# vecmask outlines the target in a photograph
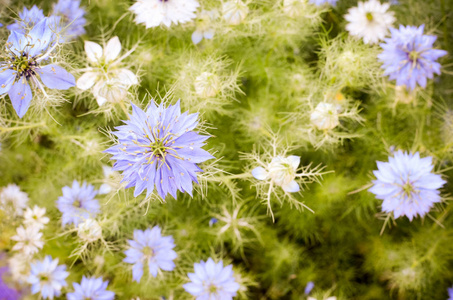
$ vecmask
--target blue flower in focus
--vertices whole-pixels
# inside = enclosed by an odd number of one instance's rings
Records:
[[[86,20],[84,17],[86,13],[84,9],[80,7],[80,0],[59,0],[53,7],[53,14],[60,17],[60,25],[64,31],[69,40],[85,34],[84,26],[86,25]]]
[[[75,85],[75,78],[63,68],[55,64],[42,65],[45,60],[50,56],[55,47],[52,43],[54,35],[53,31],[49,27],[49,19],[43,18],[27,35],[12,31],[6,43],[6,56],[10,59],[0,62],[0,95],[8,93],[14,108],[19,117],[22,118],[29,108],[32,98],[32,89],[40,89],[47,96],[42,83],[50,89],[65,90]]]
[[[382,210],[388,213],[392,212],[395,218],[406,215],[412,221],[413,217],[417,215],[423,217],[430,210],[434,203],[441,202],[440,192],[438,190],[447,182],[442,179],[440,175],[432,173],[433,168],[432,157],[420,158],[419,153],[411,154],[399,151],[394,154],[394,157],[389,157],[389,162],[377,162],[378,170],[373,172],[377,179],[373,181],[374,185],[370,188],[370,192],[374,193],[378,199],[383,199]]]
[[[427,82],[427,78],[433,79],[433,73],[440,74],[441,65],[435,60],[447,54],[445,50],[433,49],[433,45],[437,38],[436,36],[424,35],[424,24],[417,28],[416,26],[404,26],[400,25],[399,29],[390,28],[391,37],[385,39],[385,43],[379,44],[383,49],[382,53],[378,55],[379,60],[383,63],[384,74],[389,76],[389,80],[396,80],[396,86],[405,86],[409,89],[413,90],[417,83],[425,89]]]
[[[52,299],[61,295],[61,288],[67,285],[65,280],[69,274],[66,270],[66,265],[58,265],[58,259],[53,260],[51,256],[46,256],[42,261],[38,261],[31,264],[31,268],[30,275],[27,281],[31,284],[31,293],[36,295],[39,291],[43,299]]]
[[[7,26],[7,29],[18,32],[24,34],[45,18],[45,17],[41,8],[40,10],[35,4],[31,9],[27,9],[27,7],[24,7],[23,11],[19,13],[19,20],[15,21],[16,22]]]
[[[162,236],[160,226],[154,226],[156,227],[146,229],[145,231],[139,230],[134,230],[134,240],[128,240],[130,247],[129,249],[125,251],[126,257],[123,261],[134,265],[132,269],[133,279],[139,283],[143,273],[144,264],[148,264],[148,272],[154,277],[156,277],[159,269],[167,271],[171,271],[176,267],[173,261],[177,256],[176,252],[172,249],[175,247],[174,241],[172,236]]]
[[[97,192],[92,185],[88,185],[84,181],[82,186],[74,179],[72,187],[66,186],[62,188],[63,196],[59,197],[56,203],[58,208],[62,214],[62,226],[69,224],[73,224],[76,226],[88,219],[93,219],[100,211],[100,207],[98,200],[94,199],[97,194]]]
[[[108,285],[108,281],[103,281],[101,277],[99,278],[87,278],[83,276],[81,283],[73,283],[74,291],[75,292],[66,294],[67,300],[84,300],[88,299],[93,300],[113,300],[115,296],[114,292],[106,290]]]
[[[7,283],[3,281],[4,274],[8,271],[8,267],[0,267],[0,299],[3,300],[17,300],[21,299],[21,295],[17,290],[10,287]],[[0,258],[2,258],[1,252],[0,254]]]
[[[197,172],[203,171],[196,165],[214,157],[201,148],[209,137],[193,132],[198,123],[198,114],[188,114],[188,112],[181,114],[179,100],[176,105],[171,105],[167,108],[162,104],[158,107],[152,102],[145,112],[136,106],[132,104],[133,112],[129,120],[123,122],[127,125],[116,127],[117,131],[112,133],[118,137],[118,144],[104,151],[113,155],[112,160],[116,160],[113,167],[114,171],[123,171],[123,182],[128,182],[126,188],[135,186],[134,196],[137,197],[147,188],[147,196],[153,192],[155,186],[158,194],[163,198],[169,193],[176,199],[177,190],[188,193],[192,196],[192,181],[197,182]]]
[[[324,5],[325,4],[329,4],[333,6],[335,6],[338,0],[309,0],[309,2],[318,6]]]
[[[220,299],[225,300],[233,299],[240,287],[240,285],[235,281],[232,265],[224,267],[222,261],[216,264],[210,257],[206,262],[202,261],[194,264],[195,273],[189,273],[188,276],[192,282],[182,285],[187,292],[196,297],[196,300]]]

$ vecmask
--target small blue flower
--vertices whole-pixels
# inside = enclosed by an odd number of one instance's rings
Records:
[[[64,31],[69,40],[73,39],[86,33],[84,27],[86,24],[86,20],[84,17],[86,13],[84,9],[80,7],[80,0],[59,0],[53,7],[53,15],[61,17],[61,21],[60,25]]]
[[[333,6],[335,6],[338,0],[309,0],[309,2],[318,6],[324,5],[325,4],[329,4]]]
[[[125,251],[126,257],[123,261],[134,265],[132,269],[133,279],[139,283],[144,271],[143,272],[144,264],[148,264],[148,272],[154,277],[156,277],[159,269],[167,271],[171,271],[176,267],[173,261],[177,256],[176,252],[172,249],[175,247],[174,241],[172,236],[162,236],[160,226],[154,226],[156,227],[146,229],[145,231],[139,230],[134,230],[134,240],[128,240],[130,247],[129,249]]]
[[[27,33],[27,31],[31,29],[42,20],[45,19],[42,9],[40,9],[35,5],[30,9],[26,9],[28,8],[24,7],[23,11],[19,13],[19,19],[21,20],[18,20],[14,23],[7,26],[7,29],[18,32],[23,34]]]
[[[123,121],[126,125],[116,127],[117,131],[112,133],[118,137],[118,144],[104,151],[113,155],[112,160],[116,160],[113,167],[114,171],[123,171],[123,182],[128,182],[126,188],[135,186],[134,196],[138,197],[146,188],[148,197],[153,191],[155,186],[158,194],[164,199],[169,192],[176,200],[177,191],[186,192],[192,195],[192,181],[197,182],[197,172],[203,171],[196,165],[214,157],[201,148],[209,137],[193,132],[198,123],[198,114],[188,114],[188,112],[181,114],[179,100],[176,105],[171,105],[167,108],[161,104],[158,108],[152,101],[145,112],[136,106],[132,104],[133,112],[128,121]]]
[[[44,18],[32,28],[28,34],[24,34],[12,31],[6,44],[6,55],[10,60],[0,62],[0,95],[8,93],[14,108],[19,117],[22,118],[29,108],[32,98],[32,88],[42,90],[45,95],[47,95],[42,84],[51,89],[65,90],[75,85],[75,78],[63,68],[55,64],[41,65],[49,56],[55,47],[51,44],[55,35],[47,22],[51,22],[48,18]]]
[[[31,293],[36,295],[39,291],[43,299],[52,299],[56,296],[60,296],[62,287],[66,286],[67,284],[65,280],[69,274],[66,270],[66,265],[58,265],[58,259],[53,260],[51,256],[46,256],[44,260],[35,262],[31,264],[31,268],[30,275],[27,281],[31,284]]]
[[[389,157],[389,162],[377,162],[378,170],[373,172],[377,179],[373,181],[374,185],[369,191],[375,194],[377,198],[383,200],[382,208],[384,212],[391,213],[392,211],[395,218],[406,215],[412,221],[413,217],[417,215],[423,217],[430,210],[434,203],[441,202],[440,192],[438,191],[446,182],[440,175],[432,173],[434,167],[432,163],[432,157],[421,158],[418,152],[411,154],[400,151],[394,153],[394,157]]]
[[[67,300],[113,300],[115,296],[114,292],[106,290],[108,285],[108,281],[103,281],[102,277],[97,278],[91,277],[93,278],[87,278],[83,276],[81,283],[73,283],[74,291],[75,292],[66,294]]]
[[[308,282],[306,286],[304,291],[305,295],[311,294],[310,293],[314,287],[315,286],[313,282],[311,281],[309,282]]]
[[[210,219],[209,223],[209,227],[211,227],[219,221],[217,219],[213,217],[213,218]]]
[[[391,37],[385,39],[385,43],[380,44],[383,49],[382,53],[378,55],[379,60],[383,63],[384,74],[389,76],[389,80],[396,80],[396,86],[405,86],[409,89],[413,90],[417,84],[425,89],[427,82],[427,78],[432,79],[434,74],[440,74],[441,65],[435,60],[447,54],[445,50],[433,49],[433,45],[437,38],[436,36],[424,35],[424,24],[417,28],[416,26],[404,26],[400,25],[399,29],[390,28]]]
[[[100,211],[100,206],[98,202],[95,198],[97,192],[92,185],[88,185],[84,181],[82,186],[74,179],[72,187],[66,186],[62,188],[63,196],[59,197],[56,203],[58,208],[62,214],[62,226],[69,224],[74,224],[75,226],[84,221],[91,218],[95,218]]]
[[[210,257],[206,262],[202,261],[194,264],[195,273],[189,273],[188,276],[192,282],[183,285],[184,289],[198,300],[220,299],[225,300],[233,299],[240,287],[240,286],[235,280],[232,265],[224,267],[222,261],[216,264]]]

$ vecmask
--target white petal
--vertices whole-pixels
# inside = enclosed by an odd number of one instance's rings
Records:
[[[297,169],[300,163],[300,158],[299,156],[295,156],[291,155],[292,156],[288,156],[287,158],[290,163],[292,168]]]
[[[200,43],[203,38],[203,36],[202,32],[201,32],[197,30],[195,31],[194,31],[191,37],[192,41],[195,45],[199,43]]]
[[[265,169],[261,167],[258,167],[252,170],[252,174],[256,179],[261,180],[265,180],[268,174],[268,173]]]
[[[83,90],[87,90],[91,88],[95,83],[97,78],[97,73],[93,72],[86,72],[88,73],[84,73],[77,81],[76,84],[79,89]]]
[[[293,180],[288,183],[284,185],[282,185],[282,189],[287,192],[297,192],[301,189],[300,188],[298,184],[295,180]]]
[[[119,81],[123,84],[127,86],[135,85],[138,84],[138,80],[135,74],[131,71],[127,69],[120,69],[117,74],[117,77]]]
[[[94,42],[89,41],[85,41],[85,50],[87,57],[89,61],[94,63],[98,63],[100,58],[103,56],[103,51],[102,47],[98,44]]]
[[[110,39],[105,47],[104,51],[104,55],[106,62],[112,61],[116,59],[120,53],[122,47],[119,38],[116,36]]]
[[[102,87],[104,83],[101,81],[94,86],[93,91],[93,95],[94,95],[99,106],[102,106],[106,101],[107,103],[107,99],[101,96],[100,95],[100,90]]]

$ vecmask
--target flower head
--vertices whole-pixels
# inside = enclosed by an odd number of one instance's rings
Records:
[[[79,237],[82,241],[90,243],[98,240],[102,238],[102,229],[98,222],[95,220],[91,219],[87,219],[78,225],[78,235]]]
[[[217,75],[210,72],[203,72],[203,73],[196,77],[194,84],[195,91],[197,95],[202,97],[204,98],[215,97],[219,92],[221,88],[221,85],[219,77]]]
[[[433,45],[437,38],[436,36],[424,35],[424,25],[419,27],[411,26],[404,26],[400,25],[399,29],[390,28],[391,37],[385,39],[385,43],[380,44],[383,49],[382,53],[378,55],[379,60],[383,63],[384,74],[389,76],[390,81],[396,79],[396,85],[400,86],[404,85],[409,89],[414,90],[417,84],[425,89],[427,82],[427,78],[433,79],[433,73],[440,74],[441,65],[435,60],[447,54],[445,50],[433,49]]]
[[[246,3],[245,3],[241,0],[229,0],[231,1],[224,2],[222,5],[223,17],[227,22],[228,23],[232,25],[237,25],[243,22],[247,15],[248,15],[249,9]]]
[[[220,300],[220,299],[224,300],[233,299],[240,287],[240,285],[235,281],[232,265],[224,267],[222,261],[216,264],[210,257],[206,262],[202,261],[194,264],[195,273],[189,273],[188,276],[192,282],[183,285],[184,289],[198,300],[213,299]]]
[[[140,24],[144,23],[147,28],[156,27],[162,24],[169,28],[173,22],[175,24],[182,23],[180,24],[190,21],[196,17],[196,11],[199,6],[199,2],[196,0],[168,0],[164,1],[160,0],[136,0],[136,2],[128,9],[136,14],[135,23]]]
[[[19,13],[19,20],[15,21],[14,23],[7,26],[7,30],[14,31],[25,34],[28,30],[32,28],[38,23],[45,18],[44,14],[42,9],[40,9],[35,5],[30,9],[24,7],[23,11]]]
[[[24,214],[24,223],[25,225],[38,228],[39,230],[43,229],[45,225],[49,222],[49,218],[45,216],[46,210],[45,208],[41,208],[35,205],[33,209],[32,209],[28,207],[27,208]]]
[[[126,188],[135,186],[134,197],[138,196],[147,188],[147,196],[151,194],[156,186],[157,193],[164,199],[169,192],[176,200],[177,189],[192,195],[192,181],[197,182],[197,172],[203,171],[196,165],[214,157],[201,148],[209,137],[197,133],[193,131],[198,124],[198,114],[180,113],[180,103],[166,107],[162,104],[157,107],[152,100],[146,112],[132,104],[133,112],[129,120],[123,122],[127,125],[116,127],[117,131],[112,133],[118,137],[118,144],[104,151],[113,155],[112,160],[116,160],[112,170],[123,171],[123,182],[128,182]]]
[[[135,74],[129,70],[121,67],[120,63],[127,55],[119,57],[122,47],[119,38],[115,36],[108,41],[104,48],[95,42],[85,41],[85,50],[90,67],[86,69],[89,71],[85,73],[77,80],[77,87],[82,90],[87,90],[92,88],[92,92],[99,106],[103,105],[107,102],[118,102],[124,99],[129,88],[133,85],[138,84],[138,80]]]
[[[65,90],[75,85],[75,80],[73,76],[61,67],[55,64],[42,65],[50,55],[57,45],[53,43],[55,36],[53,31],[49,26],[52,21],[48,18],[45,18],[39,22],[26,34],[12,31],[6,44],[6,52],[7,60],[0,63],[0,95],[8,93],[13,106],[20,118],[24,116],[30,105],[32,98],[32,89],[39,89],[46,95],[43,84],[51,89]]]
[[[297,192],[301,189],[295,179],[297,169],[300,163],[300,156],[287,156],[289,157],[275,156],[266,168],[258,167],[252,170],[252,174],[256,179],[261,180],[271,180],[275,184],[282,187],[283,190],[287,192]]]
[[[324,5],[327,4],[334,6],[335,6],[338,0],[309,0],[309,2],[318,6]]]
[[[115,296],[114,292],[106,290],[108,285],[108,281],[103,281],[102,277],[96,278],[94,277],[88,278],[83,275],[81,283],[73,283],[74,291],[73,293],[67,293],[67,300],[113,300]]]
[[[440,192],[438,190],[447,182],[442,179],[440,175],[432,173],[433,168],[432,157],[421,158],[418,152],[411,154],[400,151],[394,153],[394,157],[389,157],[389,162],[377,162],[378,170],[373,172],[377,179],[373,181],[374,185],[370,190],[379,199],[384,200],[382,206],[383,211],[389,213],[393,212],[395,218],[406,215],[411,221],[417,215],[423,217],[430,210],[434,203],[441,202]]]
[[[388,11],[390,4],[388,3],[381,4],[379,0],[370,0],[366,2],[359,2],[357,7],[349,8],[348,14],[344,17],[349,23],[345,26],[351,35],[356,36],[363,39],[366,44],[374,44],[385,37],[389,29],[395,20],[393,13]]]
[[[40,228],[33,226],[23,227],[21,226],[16,229],[17,234],[10,239],[17,242],[11,250],[17,251],[21,251],[25,256],[30,256],[38,252],[38,250],[42,248],[44,244],[42,240],[42,233],[40,232]]]
[[[31,264],[31,268],[30,275],[28,278],[28,283],[32,284],[31,291],[32,294],[36,294],[40,292],[43,299],[52,299],[61,295],[61,288],[67,285],[65,278],[70,274],[66,270],[66,265],[58,265],[58,259],[53,260],[51,256],[46,256],[42,261],[38,261]]]
[[[200,13],[196,22],[196,30],[193,32],[192,37],[192,41],[195,45],[196,44],[200,43],[203,39],[203,38],[208,39],[212,39],[214,35],[215,31],[215,30],[212,25],[213,20],[217,17],[217,11],[213,10],[214,11],[208,11],[202,10]]]
[[[27,207],[28,197],[27,193],[21,191],[17,185],[13,184],[10,184],[0,190],[0,209],[11,215],[16,216],[22,216],[26,207]]]
[[[159,269],[167,271],[171,271],[176,267],[173,261],[177,256],[176,252],[172,249],[175,247],[174,241],[172,236],[162,236],[160,226],[154,226],[156,227],[146,229],[145,231],[139,230],[134,230],[134,240],[128,240],[130,247],[129,249],[125,251],[126,257],[123,262],[134,264],[132,271],[134,280],[139,282],[143,274],[144,263],[148,265],[148,272],[154,277],[156,277]]]
[[[60,0],[53,5],[53,15],[60,17],[60,26],[62,26],[65,32],[65,35],[72,39],[84,34],[86,32],[84,28],[86,24],[86,19],[83,17],[86,13],[84,9],[80,7],[80,0]]]
[[[340,124],[337,106],[331,103],[321,102],[316,107],[312,113],[311,112],[310,120],[313,125],[320,130],[329,130],[334,128]]]
[[[62,214],[62,225],[73,224],[76,226],[80,223],[90,218],[94,218],[100,211],[100,206],[95,197],[97,193],[92,185],[88,185],[84,182],[82,186],[74,179],[72,187],[66,186],[62,188],[63,196],[60,196],[57,202],[57,206]]]

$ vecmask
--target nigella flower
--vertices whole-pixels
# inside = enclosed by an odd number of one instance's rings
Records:
[[[80,239],[84,242],[91,243],[96,241],[102,238],[102,229],[101,227],[97,221],[93,219],[88,219],[78,225],[78,235]]]
[[[31,285],[31,293],[36,294],[40,292],[43,299],[52,299],[61,295],[61,288],[67,285],[65,278],[70,274],[66,270],[66,265],[58,265],[58,259],[53,260],[51,256],[47,255],[42,261],[38,261],[31,264],[31,269],[28,281]]]
[[[389,162],[377,162],[378,170],[373,172],[377,179],[373,181],[374,185],[370,190],[379,199],[384,200],[382,206],[383,211],[389,213],[393,213],[395,218],[406,215],[412,221],[413,217],[417,215],[423,217],[430,210],[434,203],[441,202],[440,192],[438,190],[447,182],[442,179],[440,175],[432,173],[433,168],[432,157],[421,158],[418,152],[411,154],[400,151],[394,153],[394,157],[389,157]]]
[[[24,34],[12,31],[8,39],[6,46],[6,54],[9,60],[0,62],[0,94],[8,93],[13,106],[20,118],[23,117],[28,109],[32,99],[32,89],[39,89],[46,95],[42,82],[47,88],[63,90],[67,89],[75,85],[75,80],[73,76],[61,67],[55,64],[42,65],[55,48],[57,44],[52,44],[54,36],[53,30],[49,27],[50,19],[45,18],[33,27],[28,34]]]
[[[389,29],[395,20],[393,13],[388,11],[390,4],[388,3],[381,4],[379,0],[370,0],[366,2],[359,2],[357,7],[349,8],[348,14],[343,17],[349,22],[346,26],[346,28],[352,36],[356,36],[363,39],[364,43],[368,44],[368,43],[372,44],[376,43],[380,40],[384,39]]]
[[[75,292],[66,294],[67,300],[113,300],[115,296],[114,292],[106,290],[108,285],[108,281],[103,281],[102,277],[96,278],[95,277],[87,278],[83,276],[80,284],[78,283],[73,283],[73,285]]]
[[[10,238],[17,242],[11,250],[17,251],[21,251],[24,256],[30,256],[38,252],[42,248],[44,244],[42,240],[42,234],[39,227],[33,226],[23,227],[21,226],[16,229],[16,235]]]
[[[440,74],[441,65],[435,60],[447,54],[445,50],[433,49],[433,45],[437,38],[436,36],[424,35],[424,24],[419,27],[411,26],[404,26],[400,25],[399,29],[391,28],[391,37],[385,39],[385,43],[380,44],[383,49],[382,53],[378,55],[379,60],[383,62],[384,74],[389,76],[390,81],[396,79],[396,85],[399,86],[405,85],[408,89],[414,90],[417,84],[425,89],[427,82],[427,78],[433,79],[433,73]]]
[[[324,5],[325,4],[329,4],[333,6],[335,6],[338,0],[309,0],[309,2],[318,6]]]
[[[145,231],[139,230],[134,230],[134,240],[128,240],[130,247],[129,249],[125,251],[126,257],[123,262],[134,264],[132,269],[133,279],[139,283],[143,273],[144,264],[147,264],[149,274],[156,278],[159,269],[167,271],[171,271],[176,267],[173,261],[177,256],[176,252],[172,249],[175,247],[174,241],[172,236],[162,236],[160,226],[154,226],[156,227],[146,229]]]
[[[282,187],[285,192],[298,192],[300,189],[299,185],[296,181],[296,172],[298,167],[300,163],[300,156],[287,156],[289,157],[275,156],[266,168],[261,167],[257,167],[252,170],[252,174],[256,179],[261,180],[269,180],[273,183],[277,185]]]
[[[310,121],[317,129],[322,130],[329,130],[334,128],[340,124],[339,119],[338,110],[337,106],[331,103],[321,102],[316,107],[310,116]]]
[[[8,31],[9,30],[14,31],[25,34],[28,30],[32,28],[38,23],[42,20],[45,19],[42,9],[39,9],[35,4],[31,9],[27,9],[27,7],[24,7],[23,11],[19,13],[19,20],[18,20],[14,23],[7,26]]]
[[[45,208],[41,208],[35,205],[33,209],[29,208],[27,208],[24,214],[24,224],[31,227],[35,227],[39,229],[39,230],[43,229],[45,225],[49,222],[49,218],[45,216],[46,210]]]
[[[217,12],[216,10],[208,11],[202,10],[200,13],[196,22],[196,29],[193,33],[191,38],[193,43],[196,44],[200,43],[203,39],[203,38],[208,39],[212,39],[214,35],[215,31],[212,24],[214,19],[217,17]]]
[[[158,0],[136,0],[136,2],[128,9],[136,14],[135,22],[138,24],[144,23],[147,28],[156,27],[162,24],[169,28],[173,22],[175,24],[182,23],[180,24],[190,21],[196,17],[196,11],[199,6],[199,2],[196,0],[164,0],[166,1]]]
[[[55,4],[53,6],[53,15],[61,17],[60,22],[60,26],[65,30],[65,35],[72,39],[84,34],[86,32],[84,28],[86,24],[86,19],[83,17],[86,13],[84,9],[80,7],[80,0],[60,0]]]
[[[63,196],[60,196],[57,201],[57,206],[62,214],[62,226],[69,224],[73,224],[76,226],[80,223],[90,218],[94,218],[100,211],[100,206],[98,202],[95,198],[97,192],[92,185],[87,185],[86,181],[80,186],[78,181],[74,180],[72,187],[66,186],[62,188]]]
[[[134,196],[138,197],[146,188],[148,197],[153,191],[155,186],[158,194],[164,199],[169,192],[176,200],[177,189],[192,195],[192,181],[197,182],[197,172],[203,171],[196,165],[214,157],[201,148],[209,137],[193,132],[198,123],[198,114],[188,114],[188,112],[181,114],[179,100],[176,105],[171,105],[166,108],[162,103],[158,108],[152,100],[146,112],[132,104],[133,112],[129,120],[123,122],[127,125],[116,127],[117,131],[112,133],[118,137],[118,144],[104,151],[113,155],[112,160],[116,160],[112,170],[123,171],[123,182],[128,182],[126,188],[135,186]]]
[[[27,193],[21,191],[19,187],[15,184],[10,184],[0,190],[0,210],[4,210],[6,214],[14,216],[22,216],[26,207],[27,209],[27,203],[29,199]]]
[[[211,300],[209,299],[224,300],[233,299],[240,287],[240,286],[235,280],[232,265],[224,267],[222,261],[216,264],[210,257],[206,262],[202,261],[194,264],[194,269],[195,273],[189,273],[188,276],[192,282],[182,285],[187,292],[196,297],[196,300]]]
[[[232,25],[238,25],[244,21],[249,12],[249,9],[246,3],[245,3],[241,0],[229,0],[231,1],[224,2],[222,5],[222,9],[223,17],[227,22],[228,23]]]

